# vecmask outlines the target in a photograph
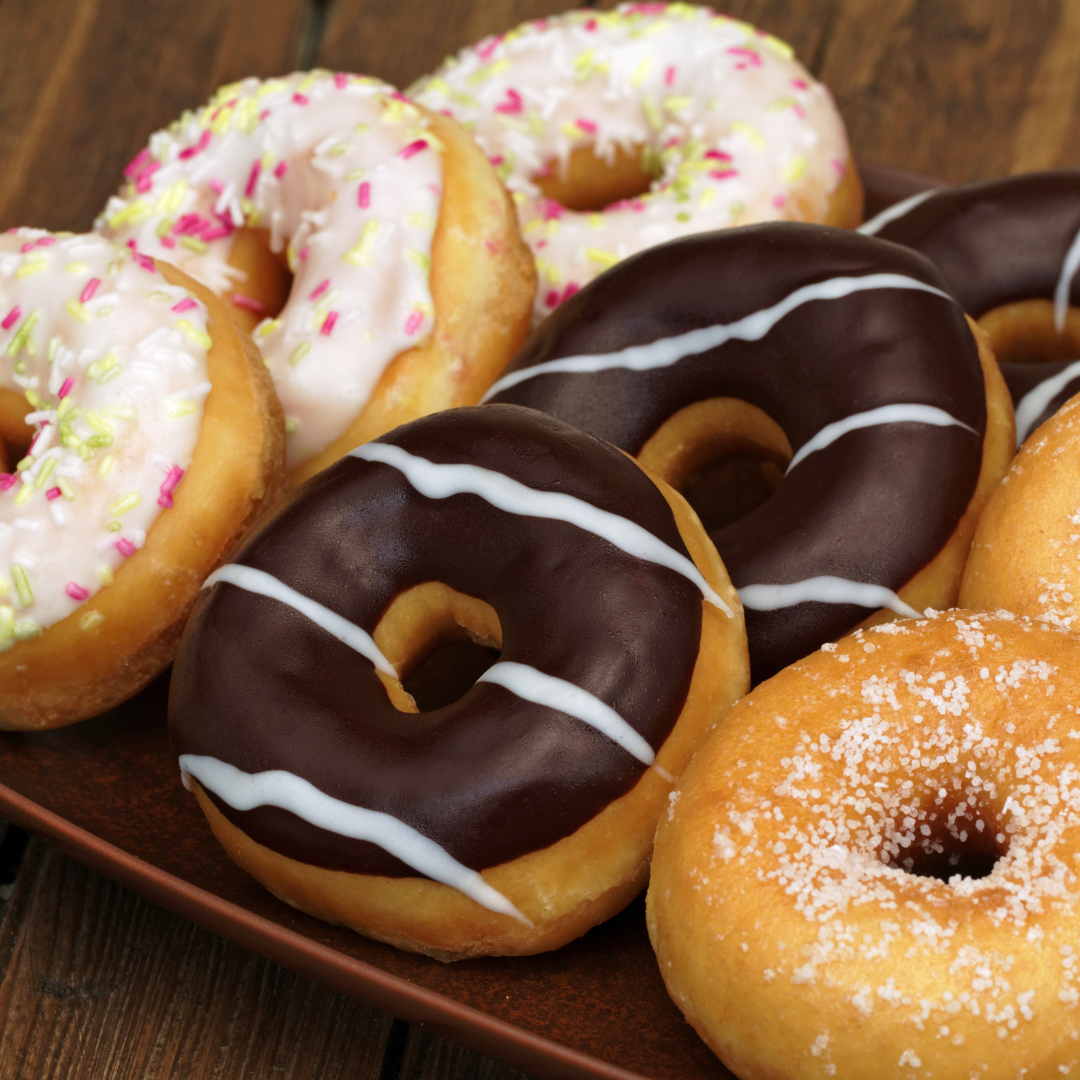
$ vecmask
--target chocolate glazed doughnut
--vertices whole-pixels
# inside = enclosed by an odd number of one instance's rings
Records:
[[[744,602],[755,683],[857,625],[879,607],[901,615],[953,603],[977,512],[1004,470],[1011,450],[1011,407],[992,356],[982,352],[934,265],[912,251],[842,230],[796,223],[774,223],[696,236],[648,250],[607,272],[548,317],[488,394],[491,400],[537,407],[612,442],[674,483],[701,428],[721,453],[746,446],[788,468],[780,488],[744,517],[710,533]],[[735,431],[716,438],[715,422]]]
[[[890,208],[862,226],[860,232],[907,245],[929,257],[944,274],[949,291],[988,334],[1015,403],[1018,445],[1080,388],[1080,283],[1075,279],[1080,262],[1080,171],[1054,171],[1024,175],[914,196]]]
[[[683,539],[692,516],[673,492],[667,497],[628,457],[584,433],[531,410],[492,405],[434,414],[367,444],[311,480],[208,581],[181,645],[170,694],[170,736],[216,830],[232,856],[288,902],[400,945],[446,958],[484,952],[530,952],[564,943],[626,903],[643,884],[655,822],[673,779],[722,712],[749,684],[737,599],[703,533]],[[502,648],[500,660],[456,703],[419,715],[398,681],[419,650],[394,630],[415,621],[410,610],[441,606],[473,635]],[[583,872],[592,854],[559,849],[621,804],[642,823],[631,867],[572,903],[552,899],[561,864],[534,896],[503,868],[547,856]],[[437,901],[473,921],[467,931],[427,925]],[[296,879],[308,872],[348,900],[312,899]],[[359,874],[384,901],[356,900]],[[672,734],[694,706],[688,734]],[[380,903],[391,912],[387,924],[370,913]]]

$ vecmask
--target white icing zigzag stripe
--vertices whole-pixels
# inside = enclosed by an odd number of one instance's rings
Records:
[[[738,589],[739,594],[745,608],[766,611],[779,609],[810,601],[839,604],[853,604],[871,609],[888,608],[900,615],[909,618],[919,618],[922,614],[908,605],[893,591],[885,587],[832,576],[818,576],[788,584],[754,584]]]
[[[218,582],[227,582],[252,593],[269,597],[295,609],[339,640],[370,660],[377,669],[396,679],[397,673],[378,648],[374,641],[364,630],[324,606],[293,589],[266,572],[238,564],[226,564],[210,575],[202,588],[208,588]]]
[[[1071,381],[1080,376],[1080,359],[1070,364],[1058,374],[1047,379],[1037,385],[1022,398],[1015,411],[1017,448],[1023,444],[1035,422],[1056,395]]]
[[[704,578],[693,562],[635,523],[563,493],[538,491],[495,471],[467,464],[437,464],[390,444],[372,442],[355,449],[350,456],[388,465],[401,471],[416,490],[428,498],[439,499],[462,493],[475,494],[499,509],[509,513],[563,521],[596,535],[635,557],[667,567],[684,576],[699,588],[706,600],[733,617],[733,612]]]
[[[827,425],[801,447],[792,459],[787,469],[788,474],[800,462],[812,453],[829,445],[850,431],[867,427],[891,423],[914,422],[937,426],[959,426],[978,436],[976,431],[940,408],[923,404],[897,403],[852,415],[842,420]]]
[[[857,232],[866,235],[875,235],[885,226],[893,221],[903,217],[911,210],[936,193],[934,188],[909,197],[887,208],[870,220],[858,227]]]
[[[800,306],[811,301],[837,299],[859,292],[881,289],[904,289],[927,292],[955,304],[953,299],[939,289],[902,274],[878,273],[857,277],[837,277],[799,288],[772,307],[748,315],[732,323],[701,328],[672,337],[659,339],[647,345],[632,346],[614,353],[573,356],[546,362],[508,374],[496,382],[484,395],[483,402],[517,384],[547,373],[591,373],[618,368],[639,371],[667,367],[682,359],[708,351],[732,340],[756,341],[761,339],[785,316]]]
[[[545,674],[533,667],[518,662],[497,662],[476,681],[492,683],[503,687],[524,700],[560,711],[580,720],[599,731],[648,767],[655,763],[655,755],[650,745],[630,724],[608,705],[587,691],[565,680]]]
[[[289,811],[312,825],[343,836],[376,844],[421,874],[458,890],[489,910],[508,915],[531,927],[532,923],[502,894],[489,885],[480,874],[459,863],[442,847],[393,816],[353,805],[327,795],[302,778],[281,769],[249,774],[211,756],[185,754],[180,756],[180,769],[236,810],[245,811],[261,806],[275,806]]]
[[[1073,278],[1080,267],[1080,232],[1078,232],[1068,249],[1054,293],[1054,315],[1055,329],[1059,335],[1064,331],[1067,313],[1069,306],[1069,294]]]

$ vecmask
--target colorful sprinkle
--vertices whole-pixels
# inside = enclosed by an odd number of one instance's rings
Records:
[[[74,600],[81,603],[89,598],[90,594],[89,590],[85,589],[74,582],[68,582],[65,588],[66,594]]]

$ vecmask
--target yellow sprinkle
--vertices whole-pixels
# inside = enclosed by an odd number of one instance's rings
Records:
[[[193,326],[188,319],[179,319],[175,326],[191,339],[205,349],[211,349],[212,341],[210,335]]]
[[[100,582],[104,585],[113,584],[114,576],[112,569],[106,565],[98,569],[97,575]]]
[[[115,515],[119,515],[139,505],[142,500],[141,494],[137,492],[132,492],[127,495],[110,506],[110,512]]]
[[[188,235],[185,235],[180,238],[181,245],[195,253],[202,254],[208,250],[208,244],[204,241],[196,237]]]
[[[429,272],[431,262],[429,256],[415,249],[408,249],[406,252],[406,258],[425,272]]]
[[[47,357],[50,363],[54,362],[58,350],[60,346],[60,338],[55,336],[50,339],[48,348]]]
[[[35,310],[29,314],[20,326],[7,347],[6,353],[7,357],[15,357],[21,351],[34,327],[38,321],[40,312]]]
[[[136,199],[110,216],[106,221],[110,228],[116,228],[125,224],[133,224],[150,215],[151,209],[145,199]]]
[[[691,107],[693,103],[693,99],[685,95],[669,95],[664,101],[664,107],[668,112],[677,113]]]
[[[329,156],[339,156],[348,152],[350,145],[348,142],[339,142],[332,147],[329,152]]]
[[[298,256],[290,241],[286,247],[287,264],[291,272],[295,275],[298,267]]]
[[[106,447],[112,446],[114,441],[112,435],[104,435],[96,434],[87,438],[83,444],[86,447],[92,450],[100,449]]]
[[[578,139],[584,136],[584,131],[575,124],[568,122],[564,122],[561,126],[562,133],[571,139]]]
[[[373,219],[366,223],[355,246],[348,251],[344,257],[345,261],[354,265],[371,265],[373,261],[375,240],[379,227],[379,222]]]
[[[114,429],[111,425],[107,423],[94,411],[90,410],[85,415],[86,420],[94,430],[100,434],[112,434]]]
[[[46,260],[34,260],[36,261],[26,263],[16,271],[16,277],[19,278],[25,277],[47,269],[50,263]]]
[[[764,35],[764,41],[767,46],[784,59],[791,59],[794,55],[794,51],[790,45],[778,38],[770,34]]]
[[[34,597],[25,570],[19,565],[12,566],[12,575],[21,605],[25,607],[33,603]]]
[[[98,475],[102,478],[108,476],[112,469],[115,462],[115,457],[112,455],[107,455],[102,460],[98,468]]]
[[[134,420],[138,414],[134,406],[127,405],[125,406],[106,406],[100,410],[100,415],[111,419]]]
[[[16,472],[20,473],[25,471],[31,467],[36,459],[31,455],[29,454],[19,461],[16,466]]]
[[[652,58],[644,58],[637,66],[632,77],[631,81],[634,88],[640,88],[647,76],[654,63]]]
[[[188,187],[187,180],[179,179],[162,192],[154,208],[155,213],[168,215],[174,214],[179,210]],[[164,235],[159,224],[158,236]]]
[[[29,483],[23,485],[21,489],[14,500],[17,505],[25,504],[29,499],[33,493],[34,488]]]
[[[97,313],[98,317],[104,318],[112,314],[114,309],[112,307],[106,306],[98,309]]]
[[[14,368],[15,374],[24,375],[28,369],[27,364],[25,360],[20,360],[15,363]]]
[[[362,168],[355,168],[348,171],[345,176],[346,182],[354,182],[362,179],[365,174],[365,170]]]
[[[260,323],[256,328],[256,334],[261,338],[268,336],[281,328],[282,324],[281,320],[277,319],[267,319]]]
[[[149,299],[156,302],[172,303],[173,297],[169,294],[159,290],[155,290],[149,293]]]
[[[198,409],[198,404],[189,399],[172,399],[166,402],[165,411],[167,417],[171,419],[175,419],[194,414]]]
[[[289,358],[289,365],[294,366],[299,364],[311,349],[311,344],[305,341],[299,344],[293,351]]]
[[[603,216],[599,213],[590,213],[588,219],[590,227],[598,230],[602,228],[604,224]]]
[[[79,262],[72,262],[67,265],[66,269],[68,273],[77,274],[82,274],[88,272],[89,268],[86,264]]]
[[[165,217],[161,219],[161,220],[155,230],[156,234],[159,238],[163,238],[167,236],[173,227],[174,222],[173,218]]]
[[[12,647],[14,635],[15,619],[14,608],[10,605],[1,605],[0,610],[0,651],[6,651]]]
[[[58,419],[64,419],[71,411],[75,407],[73,397],[67,396],[61,400],[57,410]]]
[[[111,520],[113,521],[109,521],[107,527],[110,532],[119,532],[122,527],[120,522],[116,520]]]
[[[736,133],[745,136],[750,142],[754,149],[763,150],[766,148],[766,141],[754,126],[744,121],[737,120],[732,123],[732,131]]]
[[[785,182],[795,182],[802,178],[806,172],[806,161],[801,155],[797,155],[783,167],[781,174],[782,178]]]
[[[654,99],[650,96],[646,95],[641,100],[642,107],[645,112],[648,121],[651,127],[655,130],[660,130],[663,125],[663,119],[659,108]]]
[[[32,389],[26,389],[24,396],[28,403],[35,409],[39,407],[41,403],[39,395]]]
[[[423,213],[410,213],[404,217],[405,223],[411,226],[425,229],[434,227],[435,222],[430,215]]]
[[[66,310],[73,316],[81,322],[85,323],[90,321],[91,317],[90,313],[82,303],[76,298],[70,298],[65,305]]]
[[[479,108],[479,102],[477,98],[473,96],[460,91],[452,91],[449,95],[450,100],[457,104],[465,106],[467,108]]]
[[[767,107],[767,111],[772,112],[780,112],[786,110],[795,104],[795,99],[791,97],[783,97],[770,102]]]
[[[102,613],[96,610],[92,610],[83,615],[80,619],[79,624],[80,629],[85,630],[91,630],[105,620]]]
[[[4,595],[9,591],[10,587],[8,582],[2,577],[0,577],[0,595]]]
[[[60,488],[62,495],[66,501],[73,501],[76,496],[74,491],[66,478],[60,477],[57,481],[57,486]]]
[[[712,205],[716,193],[714,187],[706,187],[702,189],[700,200],[700,205],[704,208]]]
[[[606,269],[610,268],[620,261],[618,256],[612,252],[595,248],[587,248],[585,252],[587,258]]]
[[[298,429],[299,425],[298,420],[291,418],[285,420],[285,430],[287,434],[295,433]]]
[[[360,122],[355,124],[353,129],[354,133],[363,134],[370,130],[370,125],[365,122]]]
[[[44,461],[35,481],[35,487],[40,490],[46,486],[48,480],[56,466],[58,458],[54,457],[49,457]]]
[[[15,623],[14,630],[14,638],[21,641],[41,636],[43,632],[41,628],[31,620],[24,620]]]

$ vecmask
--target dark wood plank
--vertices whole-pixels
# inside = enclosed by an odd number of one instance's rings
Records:
[[[446,1041],[414,1025],[409,1029],[400,1068],[394,1080],[530,1080],[526,1075],[508,1066]]]
[[[220,84],[249,75],[268,75],[292,70],[303,47],[309,0],[232,0],[228,3],[190,4],[183,0],[156,0],[151,5],[129,0],[49,0],[48,17],[38,0],[4,0],[0,55],[0,153],[6,165],[0,173],[0,229],[21,225],[87,231],[109,195],[119,187],[123,167],[152,134],[186,109],[201,105]]]
[[[380,1013],[212,936],[82,867],[37,840],[32,842],[0,928],[0,1075],[33,1078],[133,1080],[274,1077],[284,1080],[377,1080],[392,1020]]]

